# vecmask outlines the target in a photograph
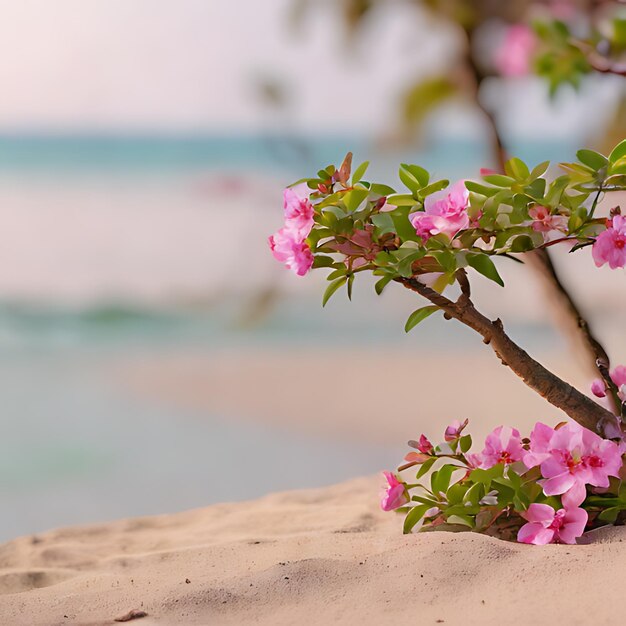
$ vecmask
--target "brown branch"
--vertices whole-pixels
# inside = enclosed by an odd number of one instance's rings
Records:
[[[550,289],[550,294],[556,297],[558,310],[562,311],[564,320],[569,324],[572,330],[571,334],[577,338],[587,357],[587,361],[592,367],[603,379],[611,392],[608,397],[615,415],[621,415],[621,405],[615,400],[617,391],[608,373],[610,362],[609,356],[583,315],[574,299],[562,283],[546,250],[535,250],[527,255],[535,269],[541,273]]]
[[[482,335],[484,343],[489,344],[502,363],[508,367],[530,387],[550,403],[564,412],[571,418],[590,430],[602,433],[605,425],[609,423],[616,424],[617,420],[613,414],[545,368],[508,337],[500,319],[492,321],[478,311],[470,300],[463,295],[455,302],[440,294],[414,278],[400,278],[395,279],[409,289],[418,293],[440,308],[446,317],[455,319]]]
[[[541,277],[549,294],[555,297],[555,311],[571,329],[570,335],[582,348],[589,366],[590,373],[600,374],[612,393],[608,396],[615,415],[621,415],[621,405],[617,403],[611,379],[606,377],[598,366],[599,362],[605,363],[609,367],[610,361],[606,351],[598,340],[574,299],[560,279],[549,252],[543,248],[527,254],[528,263]],[[495,116],[480,99],[480,88],[485,77],[472,56],[472,44],[473,30],[466,30],[468,44],[466,57],[468,66],[473,77],[475,86],[474,98],[477,106],[483,114],[489,128],[492,153],[500,171],[504,173],[507,154]]]

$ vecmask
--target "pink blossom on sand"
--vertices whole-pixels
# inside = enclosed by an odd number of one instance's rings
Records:
[[[502,76],[513,77],[525,76],[530,72],[532,56],[534,52],[536,44],[536,39],[532,30],[527,26],[523,24],[516,24],[508,27],[505,34],[500,47],[497,51],[494,59],[496,68]]]
[[[286,188],[283,193],[283,203],[285,222],[285,227],[293,232],[298,234],[300,240],[304,240],[310,233],[314,223],[314,208],[306,195],[300,195],[296,189]]]
[[[575,544],[577,538],[582,535],[588,520],[588,513],[582,508],[561,509],[557,512],[550,506],[546,504],[532,503],[524,515],[528,522],[520,528],[517,538],[518,542],[537,545],[545,545],[551,543]]]
[[[570,423],[554,430],[542,424],[537,424],[530,437],[530,451],[524,455],[524,463],[529,468],[539,465],[544,478],[541,482],[545,496],[561,495],[563,504],[566,508],[577,507],[586,499],[586,484],[605,488],[609,486],[609,476],[617,476],[622,465],[621,454],[617,445],[612,441],[605,439],[575,423]]]
[[[382,472],[387,482],[381,495],[381,507],[383,511],[390,511],[398,508],[409,502],[409,499],[405,485],[391,472]]]
[[[500,463],[505,464],[510,464],[522,460],[524,453],[520,434],[518,430],[513,428],[503,426],[499,426],[488,435],[485,442],[485,448],[479,456],[472,459],[474,464],[479,460],[479,468],[488,469]]]
[[[465,186],[465,182],[461,180],[448,189],[431,195],[426,198],[424,204],[424,211],[417,212],[410,215],[410,220],[418,235],[425,241],[431,237],[440,234],[445,234],[451,239],[460,231],[467,228],[470,222],[467,211],[469,199],[469,192]]]
[[[282,263],[299,276],[304,276],[312,267],[314,258],[309,246],[301,239],[297,233],[286,227],[284,227],[268,238],[270,248],[275,259]]]
[[[611,269],[623,268],[626,264],[626,217],[621,215],[615,215],[609,222],[607,229],[598,235],[592,247],[592,256],[597,267],[600,267],[608,263]]]
[[[568,226],[568,218],[561,215],[553,215],[548,207],[541,206],[533,206],[529,211],[529,216],[533,221],[532,226],[533,230],[546,233],[554,230],[558,230],[563,232],[567,232]]]
[[[610,373],[611,379],[618,389],[618,395],[622,401],[626,401],[626,366],[622,365],[618,366]],[[597,397],[602,398],[606,397],[606,383],[601,379],[597,379],[592,382],[591,389],[592,393]]]
[[[467,419],[462,422],[458,420],[454,420],[446,429],[444,434],[444,438],[446,442],[452,441],[459,438],[462,432],[468,424],[469,420]]]

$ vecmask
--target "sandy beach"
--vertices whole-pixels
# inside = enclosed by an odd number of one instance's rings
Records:
[[[217,505],[176,515],[126,520],[104,525],[62,529],[15,540],[0,548],[0,613],[5,624],[40,625],[62,624],[109,625],[133,610],[147,613],[136,623],[145,624],[401,624],[405,623],[496,626],[506,622],[522,624],[616,624],[616,605],[607,598],[607,591],[620,577],[626,549],[626,530],[620,527],[596,532],[589,545],[536,547],[509,543],[477,534],[432,533],[402,536],[400,517],[379,511],[375,495],[378,477],[359,479],[329,488],[274,494],[253,502]]]
[[[381,476],[371,476],[324,488],[275,493],[254,501],[216,505],[181,513],[61,529],[15,539],[0,547],[0,609],[4,624],[65,624],[108,625],[134,611],[140,624],[401,624],[405,623],[501,625],[503,618],[516,623],[550,624],[561,621],[584,625],[592,614],[594,624],[615,624],[614,605],[606,600],[606,590],[620,575],[626,536],[624,527],[596,531],[583,539],[584,545],[535,547],[509,543],[477,534],[426,533],[402,536],[402,517],[381,511],[377,502]],[[440,429],[452,415],[473,417],[473,433],[479,436],[500,422],[505,397],[514,397],[519,427],[528,427],[534,419],[557,419],[487,353],[478,357],[414,359],[410,354],[395,352],[394,365],[379,381],[381,385],[395,380],[399,391],[391,400],[362,388],[349,403],[339,390],[327,400],[345,409],[325,414],[301,399],[307,393],[305,377],[299,386],[295,376],[287,389],[281,382],[280,371],[323,367],[327,353],[311,348],[305,350],[219,353],[212,356],[174,355],[144,362],[137,360],[113,371],[117,381],[136,394],[209,413],[220,411],[230,420],[242,415],[310,435],[393,442]],[[354,388],[393,356],[382,351],[361,349],[343,356],[344,385]],[[454,397],[449,395],[438,371],[466,372]],[[557,358],[557,366],[576,378],[575,369]],[[301,406],[297,422],[292,419],[294,405]],[[230,480],[227,467],[221,480]],[[401,459],[389,459],[390,468]],[[247,393],[234,392],[233,384]]]

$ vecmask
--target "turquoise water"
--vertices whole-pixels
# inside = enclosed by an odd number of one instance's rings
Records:
[[[348,151],[355,152],[355,159],[372,160],[372,171],[379,175],[394,175],[400,161],[419,162],[443,177],[455,176],[462,172],[474,174],[479,165],[490,165],[487,146],[472,140],[448,139],[427,142],[420,147],[406,147],[383,151],[375,149],[375,141],[359,137],[333,137],[319,138],[265,135],[232,137],[216,136],[76,136],[20,136],[0,135],[0,175],[10,173],[22,175],[72,173],[78,176],[90,171],[102,174],[113,172],[132,176],[228,169],[234,168],[246,171],[285,171],[297,177],[310,170],[314,173],[322,165],[339,162]],[[570,142],[512,140],[510,152],[532,164],[549,159],[557,161],[572,158],[576,144],[574,139]]]
[[[121,301],[77,305],[55,302],[19,302],[0,298],[0,495],[4,513],[0,520],[0,540],[57,526],[181,510],[220,501],[252,498],[274,490],[321,485],[394,466],[405,446],[389,446],[308,438],[286,430],[267,428],[244,415],[237,421],[165,406],[126,392],[106,375],[108,366],[128,359],[194,350],[209,356],[218,350],[303,345],[330,346],[397,345],[413,349],[478,347],[473,335],[439,320],[429,321],[429,332],[406,336],[402,330],[404,317],[388,306],[384,314],[364,301],[352,305],[342,302],[323,312],[318,298],[282,299],[256,325],[241,327],[241,299],[193,309],[173,302],[162,308]],[[349,148],[363,158],[372,153],[372,141],[350,138],[311,139],[286,137],[128,137],[0,136],[0,176],[27,187],[41,179],[59,180],[66,187],[86,181],[125,178],[130,186],[141,186],[148,179],[166,180],[229,171],[294,179],[326,162],[338,162]],[[422,150],[374,154],[372,174],[392,181],[398,160],[420,162],[446,176],[467,175],[477,162],[487,162],[485,148],[469,141],[443,141]],[[519,144],[514,151],[530,161],[570,158],[572,150],[565,144]],[[536,344],[549,332],[543,327],[512,327],[513,334]]]

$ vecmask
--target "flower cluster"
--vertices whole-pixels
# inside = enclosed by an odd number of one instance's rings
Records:
[[[443,443],[434,446],[424,435],[408,444],[417,450],[409,452],[397,474],[385,472],[387,484],[380,505],[386,511],[398,509],[406,513],[404,529],[409,532],[417,526],[423,531],[466,528],[538,545],[550,543],[575,543],[585,530],[615,520],[621,511],[626,511],[626,493],[621,487],[622,451],[615,442],[605,439],[575,423],[568,423],[552,428],[542,423],[536,424],[528,439],[523,439],[517,429],[500,426],[487,435],[482,452],[471,453],[471,436],[463,434],[468,421],[452,423],[445,431]],[[415,478],[416,482],[430,473],[430,484],[406,481],[404,477],[414,467],[419,467]]]
[[[462,230],[468,228],[470,221],[467,209],[469,204],[469,192],[465,185],[464,181],[459,181],[446,192],[439,192],[427,197],[424,202],[424,211],[415,212],[409,216],[411,224],[415,227],[417,235],[424,241],[439,234],[444,234],[451,240]]]
[[[288,188],[283,191],[285,225],[268,239],[273,256],[280,262],[300,276],[305,275],[311,268],[313,264],[313,255],[305,240],[309,236],[314,224],[314,209],[307,195],[301,196],[293,189]]]
[[[450,185],[448,180],[431,181],[429,173],[418,165],[402,165],[398,175],[409,192],[398,192],[387,185],[361,180],[369,164],[358,166],[349,181],[352,155],[348,155],[339,169],[331,165],[298,186],[284,190],[284,227],[268,238],[273,257],[302,277],[313,267],[331,268],[325,301],[343,285],[347,285],[349,296],[356,272],[370,270],[381,277],[379,293],[393,279],[427,275],[442,279],[432,287],[441,291],[454,282],[457,270],[469,267],[499,284],[503,284],[491,257],[512,255],[562,243],[574,250],[590,246],[596,266],[607,264],[613,269],[626,267],[626,220],[618,206],[612,209],[609,219],[595,215],[603,189],[615,191],[626,188],[626,141],[619,144],[608,157],[589,150],[579,150],[577,163],[561,163],[566,174],[549,181],[547,174],[549,163],[545,162],[531,169],[518,159],[510,159],[502,175],[488,169],[481,170],[482,181],[462,180]]]
[[[398,175],[404,187],[398,191],[387,185],[364,180],[368,162],[353,169],[351,153],[338,168],[330,164],[302,186],[284,191],[284,227],[268,239],[273,256],[301,277],[314,267],[329,270],[323,305],[344,285],[350,299],[356,275],[367,270],[378,278],[374,290],[379,294],[394,281],[419,294],[429,303],[410,314],[405,326],[407,332],[438,310],[478,332],[489,346],[499,337],[498,356],[535,391],[545,388],[542,367],[505,335],[503,324],[479,313],[471,299],[470,270],[503,286],[494,258],[508,259],[561,243],[571,252],[590,247],[596,266],[626,267],[626,219],[617,205],[607,216],[600,216],[602,194],[626,190],[626,140],[618,144],[608,156],[587,149],[579,150],[576,162],[559,164],[565,173],[554,177],[548,161],[531,168],[515,157],[506,163],[504,174],[483,169],[480,181],[464,180],[451,185],[447,180],[432,181],[429,172],[415,164],[402,164]],[[454,423],[445,430],[442,444],[435,446],[422,434],[397,474],[385,473],[387,486],[380,504],[384,510],[405,510],[405,533],[420,524],[421,530],[469,529],[530,543],[573,542],[585,530],[626,517],[626,487],[621,486],[622,457],[626,437],[622,402],[626,397],[626,366],[605,374],[602,358],[597,361],[603,381],[595,381],[591,389],[597,397],[612,396],[613,413],[553,375],[553,391],[543,396],[572,419],[596,429],[603,437],[573,422],[554,428],[538,423],[527,440],[514,428],[499,426],[487,438],[482,451],[471,451],[472,438],[464,433],[468,421]],[[405,472],[417,466],[416,481],[429,474],[429,485],[406,481]],[[443,294],[455,282],[461,292],[455,301]]]

